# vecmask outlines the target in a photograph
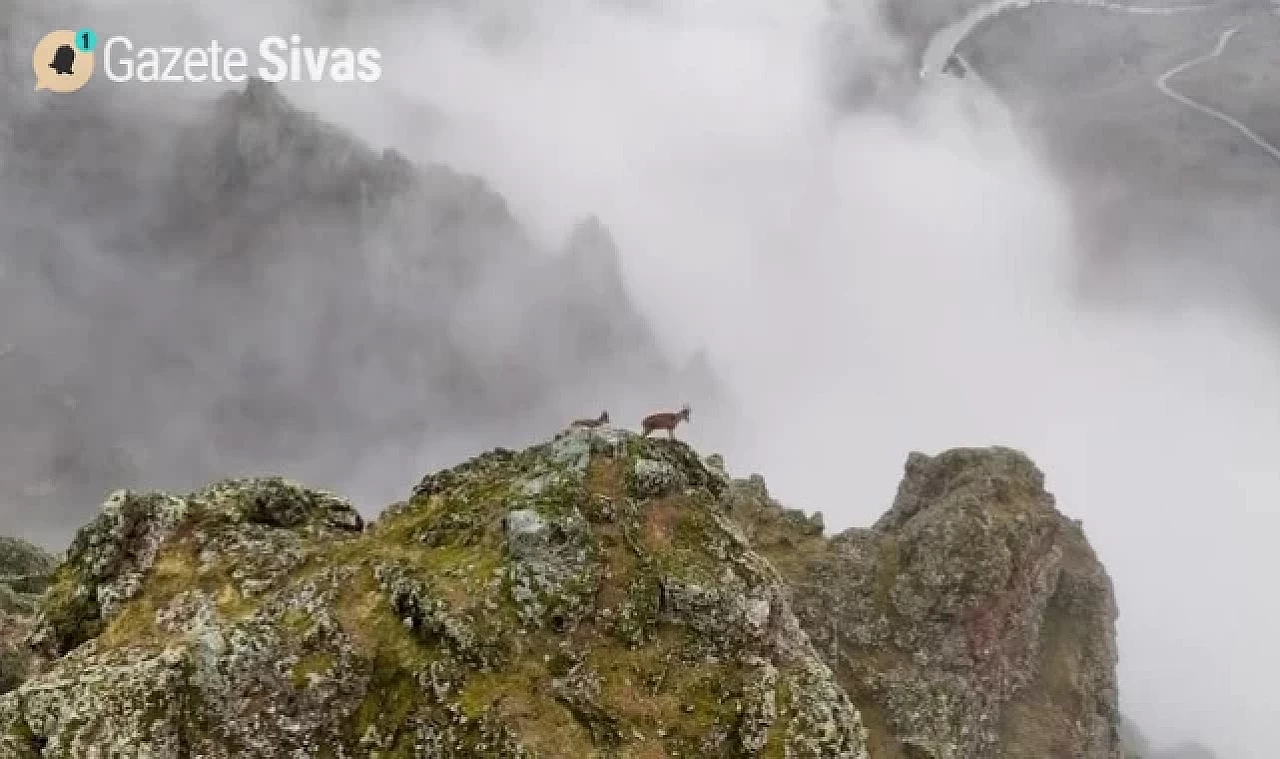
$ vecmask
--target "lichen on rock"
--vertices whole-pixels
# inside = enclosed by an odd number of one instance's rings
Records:
[[[1092,759],[1115,759],[1119,751],[1115,669],[1115,605],[1110,581],[1088,544],[1079,525],[1058,512],[1040,471],[1020,451],[998,448],[949,450],[935,457],[912,453],[894,505],[870,530],[852,529],[830,539],[816,539],[769,498],[762,480],[734,481],[728,507],[745,525],[756,546],[775,561],[795,591],[795,607],[802,623],[866,719],[872,754],[880,759],[1053,756],[1055,752]]]
[[[282,571],[300,562],[302,542],[308,537],[340,533],[359,533],[364,521],[350,504],[329,494],[310,490],[277,477],[220,482],[184,497],[160,493],[113,492],[96,519],[76,533],[65,562],[58,568],[37,620],[33,643],[47,653],[62,655],[104,632],[141,590],[146,579],[171,578],[177,583],[203,575],[213,582],[225,582],[222,590],[240,600],[256,595]],[[236,556],[253,559],[243,563],[232,560]]]
[[[19,543],[0,541],[0,679],[0,757],[383,757],[784,757],[788,759],[986,759],[1063,756],[1116,759],[1121,755],[1115,669],[1115,604],[1111,584],[1078,524],[1060,514],[1039,470],[1022,453],[1006,448],[956,449],[934,456],[911,454],[893,507],[872,527],[825,536],[821,518],[777,503],[760,474],[733,480],[720,457],[701,457],[682,441],[647,437],[606,426],[570,429],[521,451],[496,449],[423,477],[410,494],[367,525],[343,499],[278,478],[227,480],[186,495],[119,491],[78,534],[61,562]]]
[[[727,476],[710,468],[686,444],[603,428],[571,431],[522,451],[495,450],[424,478],[408,500],[388,508],[368,529],[342,499],[272,478],[222,482],[188,495],[121,492],[79,534],[42,602],[33,643],[49,651],[49,665],[0,699],[0,754],[55,756],[266,756],[343,757],[707,756],[868,757],[860,715],[793,615],[784,581],[723,510]],[[668,486],[636,489],[642,462],[658,462]]]

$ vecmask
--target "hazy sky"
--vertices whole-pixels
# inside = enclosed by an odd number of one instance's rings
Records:
[[[1075,293],[1081,257],[1064,185],[996,104],[944,82],[897,107],[836,114],[825,95],[832,61],[863,68],[894,61],[901,51],[870,17],[847,19],[842,55],[825,48],[826,3],[726,0],[617,3],[611,11],[585,1],[512,2],[500,4],[518,23],[494,26],[481,15],[383,15],[337,34],[334,44],[376,45],[384,52],[384,80],[335,92],[282,84],[283,92],[366,138],[376,149],[391,144],[415,160],[437,160],[488,179],[535,236],[554,246],[584,214],[597,213],[619,242],[627,286],[676,361],[703,346],[744,411],[737,420],[698,413],[682,433],[705,452],[721,451],[735,473],[763,472],[777,496],[791,506],[823,511],[831,528],[868,525],[888,507],[908,451],[1000,443],[1023,449],[1042,467],[1064,513],[1080,519],[1116,583],[1119,598],[1122,705],[1160,745],[1198,736],[1231,759],[1269,759],[1280,669],[1280,614],[1272,587],[1280,562],[1271,545],[1280,503],[1280,340],[1231,293],[1186,299],[1184,308],[1147,308],[1151,293],[1193,293],[1202,273],[1184,266],[1141,270],[1124,282],[1133,291],[1124,306],[1088,306]],[[243,2],[206,3],[198,12],[210,33],[255,37],[296,28],[297,19]],[[118,3],[123,27],[143,3]]]

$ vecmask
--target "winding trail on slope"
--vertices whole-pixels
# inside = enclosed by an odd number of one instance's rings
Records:
[[[1269,153],[1276,161],[1280,162],[1280,149],[1255,133],[1240,121],[1218,110],[1190,98],[1176,91],[1168,85],[1168,80],[1188,69],[1219,57],[1224,51],[1232,36],[1238,32],[1238,28],[1230,28],[1222,33],[1215,48],[1209,53],[1187,61],[1171,68],[1155,80],[1155,86],[1165,95],[1184,105],[1214,118],[1233,128],[1255,145]]]
[[[1090,7],[1133,14],[1165,16],[1210,10],[1213,6],[1206,4],[1172,7],[1160,7],[1128,5],[1107,0],[992,0],[971,10],[958,21],[942,28],[931,37],[921,59],[920,78],[927,78],[938,75],[961,43],[976,27],[995,16],[1009,9],[1023,9],[1036,5],[1048,4]]]

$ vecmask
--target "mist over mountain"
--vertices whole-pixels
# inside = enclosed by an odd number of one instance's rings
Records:
[[[977,26],[956,48],[972,73],[920,81],[916,70],[932,35],[977,3],[604,2],[172,4],[125,0],[59,5],[21,0],[0,16],[0,419],[0,531],[60,549],[115,486],[190,489],[222,475],[280,473],[343,492],[367,512],[399,496],[408,477],[491,445],[521,444],[568,419],[608,411],[620,423],[691,400],[690,438],[750,471],[765,471],[781,501],[823,513],[837,528],[871,522],[894,491],[904,451],[997,443],[1028,450],[1117,581],[1121,704],[1159,747],[1195,740],[1232,759],[1267,756],[1279,613],[1257,587],[1279,569],[1268,544],[1280,496],[1276,236],[1279,165],[1237,130],[1164,94],[1155,84],[1171,68],[1212,52],[1225,28],[1240,28],[1219,56],[1170,78],[1169,85],[1274,139],[1280,20],[1267,3],[1224,3],[1198,14],[1164,16],[1055,4],[1010,9]],[[114,84],[98,77],[74,97],[32,92],[29,49],[50,28],[88,26],[153,45],[253,44],[267,33],[383,50],[385,77],[372,87]]]
[[[675,373],[622,285],[617,248],[600,220],[586,215],[557,249],[539,246],[485,181],[436,164],[414,165],[393,149],[380,151],[296,108],[265,82],[215,98],[173,100],[153,118],[138,115],[139,101],[88,89],[77,99],[51,101],[20,92],[16,76],[7,95],[3,192],[4,315],[5,429],[3,478],[7,530],[60,543],[106,489],[153,481],[192,484],[226,473],[267,467],[379,497],[369,473],[398,462],[454,455],[470,440],[518,440],[522,424],[600,410],[619,381],[658,388]]]
[[[1147,290],[1150,301],[1169,308],[1204,295],[1230,299],[1241,293],[1272,320],[1280,316],[1280,269],[1267,235],[1280,208],[1280,159],[1253,144],[1232,127],[1169,97],[1156,82],[1174,66],[1211,54],[1223,30],[1238,29],[1220,55],[1188,68],[1169,81],[1180,93],[1242,121],[1263,140],[1280,141],[1275,125],[1280,91],[1273,75],[1280,19],[1272,2],[1188,2],[1160,0],[1092,7],[1083,2],[1043,2],[1003,11],[975,28],[956,50],[1036,134],[1055,170],[1068,181],[1082,237],[1082,251],[1095,267],[1089,283],[1099,297],[1129,298],[1136,286]],[[926,39],[930,31],[984,4],[887,3],[889,16],[915,39]],[[1198,294],[1179,287],[1171,293],[1135,284],[1133,271],[1155,267],[1195,272]],[[1188,10],[1169,14],[1126,11],[1126,7]]]

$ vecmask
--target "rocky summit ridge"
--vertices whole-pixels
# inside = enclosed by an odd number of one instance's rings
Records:
[[[367,524],[345,500],[277,477],[224,481],[186,495],[117,491],[75,539],[56,569],[48,558],[39,603],[20,615],[22,636],[0,639],[7,656],[23,658],[23,673],[0,694],[0,757],[43,757],[847,757],[861,759],[996,757],[1120,757],[1111,584],[1077,525],[1057,511],[1034,464],[1010,448],[958,449],[933,457],[912,453],[894,507],[872,528],[826,537],[820,516],[784,508],[771,498],[761,476],[733,479],[718,456],[701,456],[680,440],[647,438],[608,427],[571,429],[522,451],[497,449],[423,478],[410,495]]]

